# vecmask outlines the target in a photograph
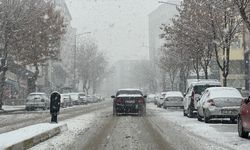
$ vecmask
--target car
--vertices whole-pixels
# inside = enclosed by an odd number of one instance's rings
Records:
[[[86,94],[82,92],[79,93],[79,98],[80,104],[82,104],[86,105],[88,103],[87,100]]]
[[[182,93],[179,91],[170,91],[166,93],[163,105],[164,110],[165,109],[169,107],[178,107],[183,108],[183,98],[184,98]]]
[[[207,123],[211,120],[209,119],[218,118],[229,118],[232,122],[236,121],[238,113],[239,113],[240,106],[242,99],[243,99],[241,94],[236,88],[230,87],[213,87],[211,88],[207,88],[203,94],[197,105],[197,118],[200,122],[204,117],[204,121]]]
[[[65,107],[63,108],[68,107],[73,105],[73,104],[70,98],[70,95],[68,93],[64,93],[62,94],[61,95],[61,107]]]
[[[69,93],[69,95],[73,105],[79,105],[80,103],[80,98],[79,93]]]
[[[155,100],[156,95],[154,94],[149,94],[147,97],[146,102],[149,103],[153,103]]]
[[[250,118],[249,120],[250,116],[250,97],[249,97],[242,100],[239,113],[237,118],[238,126],[238,135],[243,138],[247,138],[249,134],[250,130]]]
[[[27,97],[25,107],[27,111],[32,110],[38,109],[42,109],[45,110],[50,108],[50,101],[48,97],[45,93],[41,92],[33,92],[35,93],[30,93]]]
[[[164,102],[165,96],[167,92],[161,92],[160,96],[159,97],[156,101],[157,108],[158,107],[162,107]]]
[[[142,91],[138,89],[121,89],[117,91],[115,96],[111,96],[112,99],[113,97],[113,115],[116,116],[122,114],[136,114],[140,116],[145,116],[146,112],[146,102],[145,100],[146,96],[143,96]]]
[[[221,87],[221,83],[219,81],[213,80],[198,80],[200,81],[195,81],[191,83],[190,84],[187,90],[186,94],[184,94],[183,107],[184,105],[183,114],[185,116],[189,116],[187,117],[193,118],[195,115],[196,110],[197,112],[197,102],[200,98],[203,91],[204,93],[204,90],[210,87]]]

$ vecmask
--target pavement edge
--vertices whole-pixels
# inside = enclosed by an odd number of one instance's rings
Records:
[[[59,134],[64,131],[68,130],[67,124],[62,124],[64,125],[61,125],[52,129],[37,135],[25,140],[24,140],[20,142],[5,148],[5,150],[25,150],[30,148],[34,146],[51,138]]]

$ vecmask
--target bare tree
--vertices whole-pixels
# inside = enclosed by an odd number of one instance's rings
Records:
[[[250,30],[250,21],[249,14],[250,16],[249,12],[250,4],[250,0],[234,0],[234,2],[236,5],[243,20],[248,30],[249,32]]]
[[[81,44],[79,50],[78,48],[77,67],[77,71],[79,75],[83,82],[83,91],[84,91],[88,94],[91,87],[92,87],[93,91],[93,93],[95,93],[99,84],[100,84],[106,75],[106,72],[107,62],[105,57],[104,54],[98,51],[98,47],[96,43],[90,40],[86,40],[82,43]]]

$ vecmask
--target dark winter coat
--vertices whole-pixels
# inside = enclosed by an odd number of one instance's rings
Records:
[[[55,92],[51,94],[50,101],[50,112],[51,114],[55,114],[56,113],[57,115],[60,110],[60,105],[61,97],[59,93]]]

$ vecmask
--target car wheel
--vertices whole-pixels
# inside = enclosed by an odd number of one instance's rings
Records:
[[[203,109],[204,115],[204,121],[205,123],[209,123],[210,122],[210,118],[206,115],[206,111],[204,110]]]
[[[183,116],[187,116],[185,109],[183,109]]]
[[[189,118],[193,118],[194,116],[192,107],[189,106],[188,109],[188,116]]]
[[[200,115],[198,111],[197,114],[197,119],[198,121],[202,121],[202,117]]]
[[[239,136],[243,138],[247,138],[249,133],[250,132],[247,132],[245,131],[243,126],[241,117],[239,115],[238,120],[238,132]]]

